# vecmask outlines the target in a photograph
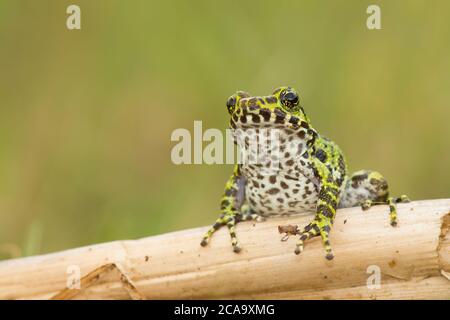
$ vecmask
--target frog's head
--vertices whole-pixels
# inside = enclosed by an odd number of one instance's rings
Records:
[[[253,96],[240,90],[227,99],[227,108],[231,117],[230,122],[231,128],[235,131],[253,129],[275,129],[280,132],[281,142],[286,141],[292,141],[299,153],[303,153],[307,148],[313,144],[317,134],[315,130],[311,127],[309,119],[300,103],[299,95],[297,91],[289,87],[280,87],[274,91],[271,95],[265,96]]]
[[[272,95],[264,96],[252,96],[246,92],[239,91],[229,97],[226,106],[231,117],[230,124],[232,128],[270,128],[287,129],[285,128],[296,129],[302,127],[306,129],[310,129],[310,121],[300,103],[299,95],[297,91],[289,87],[280,87],[274,91]]]

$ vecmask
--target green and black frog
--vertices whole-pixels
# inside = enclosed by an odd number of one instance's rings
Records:
[[[239,252],[241,248],[235,232],[235,223],[245,220],[264,220],[266,217],[295,214],[314,211],[315,215],[313,220],[300,231],[295,253],[300,254],[303,249],[304,241],[317,236],[321,236],[325,251],[325,257],[330,260],[334,258],[329,236],[335,217],[337,208],[360,206],[366,210],[375,204],[387,204],[390,209],[390,222],[393,227],[397,225],[396,203],[409,201],[405,195],[397,198],[390,197],[387,181],[379,172],[368,170],[362,170],[349,175],[343,152],[334,142],[319,134],[313,127],[303,108],[297,91],[289,87],[280,87],[269,96],[252,96],[246,92],[238,91],[229,98],[226,105],[230,116],[230,125],[236,142],[242,150],[249,150],[255,142],[262,158],[252,152],[247,152],[248,160],[235,165],[233,173],[226,184],[225,193],[221,201],[221,214],[214,224],[206,233],[201,242],[201,246],[206,246],[214,232],[222,226],[228,227],[234,252]],[[263,141],[268,145],[261,148]]]

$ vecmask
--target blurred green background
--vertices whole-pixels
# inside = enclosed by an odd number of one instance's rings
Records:
[[[432,1],[246,1],[44,0],[1,0],[0,5],[0,258],[43,253],[105,241],[142,237],[212,223],[218,214],[218,206],[225,182],[232,169],[231,165],[173,165],[170,160],[171,132],[176,128],[193,129],[193,120],[203,120],[203,128],[226,128],[228,120],[225,104],[226,98],[239,88],[255,94],[267,94],[280,85],[290,85],[300,90],[304,106],[317,129],[340,144],[346,154],[351,170],[366,168],[379,170],[388,178],[394,195],[405,193],[414,199],[450,197],[450,161],[450,1]],[[380,4],[382,11],[382,31],[369,31],[366,27],[366,9],[369,4]],[[66,29],[66,8],[70,3],[81,6],[82,30],[72,31]]]

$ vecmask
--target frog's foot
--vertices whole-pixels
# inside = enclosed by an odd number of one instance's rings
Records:
[[[371,207],[375,205],[381,204],[385,204],[389,205],[390,213],[390,222],[391,226],[395,227],[398,223],[397,212],[396,204],[399,203],[406,203],[410,202],[410,199],[405,195],[401,195],[401,196],[396,198],[392,197],[388,197],[386,201],[384,202],[376,202],[369,199],[367,199],[361,202],[361,206],[362,210],[367,210]]]
[[[329,239],[330,225],[325,225],[321,226],[317,220],[315,220],[308,225],[299,233],[300,237],[296,245],[295,254],[299,254],[303,251],[304,247],[304,241],[310,239],[319,235],[322,237],[322,241],[326,254],[325,256],[327,260],[332,260],[334,257],[331,247]]]
[[[237,222],[236,220],[236,216],[231,214],[222,214],[216,221],[212,227],[207,231],[203,237],[201,242],[201,246],[206,246],[214,233],[220,228],[224,225],[227,225],[231,239],[231,241],[233,248],[233,252],[237,253],[241,251],[241,248],[235,232],[235,226]]]

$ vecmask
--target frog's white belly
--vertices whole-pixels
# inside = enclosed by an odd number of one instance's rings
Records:
[[[246,201],[252,210],[257,214],[264,216],[271,216],[301,214],[310,214],[315,211],[318,197],[318,187],[309,179],[302,174],[297,172],[293,172],[289,174],[280,172],[272,175],[268,174],[264,175],[247,167],[245,171],[247,179],[245,194]]]

